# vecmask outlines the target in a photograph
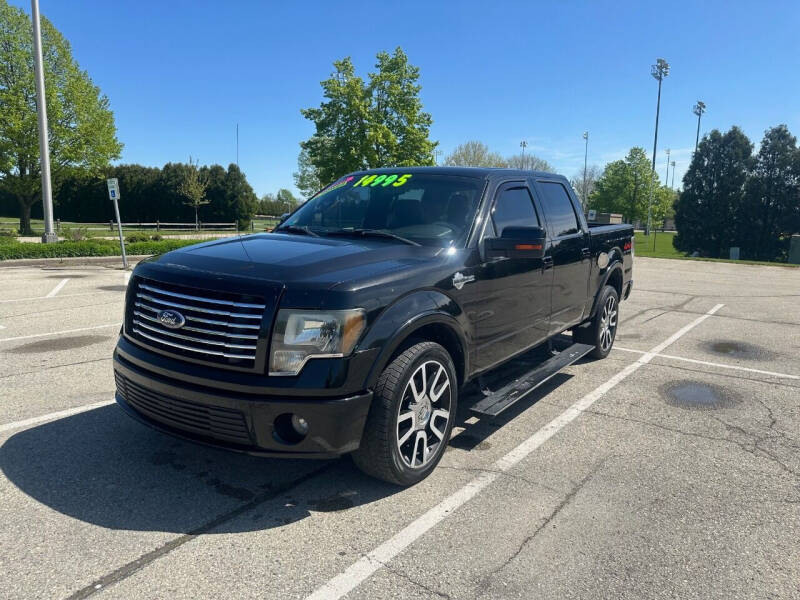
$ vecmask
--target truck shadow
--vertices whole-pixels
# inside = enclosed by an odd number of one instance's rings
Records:
[[[397,492],[400,488],[364,477],[347,459],[329,461],[269,459],[227,452],[179,440],[152,430],[132,420],[114,404],[20,431],[8,439],[0,448],[0,469],[7,479],[35,501],[72,518],[109,529],[185,533],[228,533],[267,529],[303,519],[312,511],[333,511],[371,502]]]
[[[19,431],[0,446],[0,468],[6,478],[25,494],[49,508],[80,521],[115,530],[162,531],[184,534],[231,533],[268,529],[304,519],[312,512],[331,512],[367,504],[396,493],[403,489],[363,476],[348,458],[330,461],[269,459],[233,453],[185,442],[147,428],[127,416],[114,404]],[[464,450],[485,449],[488,436],[526,410],[571,376],[560,373],[495,418],[471,421],[469,407],[482,397],[481,385],[496,390],[531,368],[541,357],[533,351],[496,370],[492,375],[462,389],[455,425],[465,429],[451,440],[450,447]]]

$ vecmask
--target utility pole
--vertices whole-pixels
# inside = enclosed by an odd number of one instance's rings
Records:
[[[674,190],[674,185],[675,171],[676,161],[673,160],[671,163],[672,169],[672,178],[671,189]]]
[[[587,205],[587,170],[588,148],[589,131],[584,131],[583,136],[584,141],[585,139],[585,158],[584,163],[583,186],[583,196],[582,201],[584,212]]]
[[[236,162],[237,168],[239,165],[239,125],[237,122],[236,127]]]
[[[648,208],[648,214],[645,235],[649,235],[652,222],[652,206],[654,190],[655,166],[660,106],[661,89],[663,80],[669,73],[670,66],[664,59],[658,58],[656,64],[651,66],[651,74],[658,82],[658,93],[653,152],[652,159],[651,181]]]
[[[667,168],[665,180],[664,185],[668,185],[669,177],[670,156],[671,151],[668,147],[668,149],[666,149],[667,163]]]
[[[525,156],[525,148],[528,146],[527,141],[524,140],[520,142],[520,146],[522,149],[522,155],[521,153],[522,159],[522,169],[526,169]]]
[[[696,154],[699,142],[700,124],[702,114],[706,111],[706,106],[704,102],[698,100],[693,109],[693,113],[698,117],[697,124],[696,143],[695,150]]]
[[[43,66],[39,4],[37,0],[31,0],[33,32],[35,83],[36,85],[39,139],[42,186],[42,195],[45,231],[42,237],[42,243],[58,242],[58,239],[54,229],[52,191],[50,166],[48,125]]]

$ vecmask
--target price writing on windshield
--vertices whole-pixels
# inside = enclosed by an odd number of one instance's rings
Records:
[[[374,187],[378,186],[385,187],[391,185],[394,187],[399,187],[405,184],[412,176],[411,174],[402,174],[404,175],[390,174],[388,175],[382,174],[380,175],[365,175],[352,186],[355,187]]]

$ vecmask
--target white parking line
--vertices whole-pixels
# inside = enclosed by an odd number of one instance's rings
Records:
[[[694,320],[664,341],[639,357],[637,361],[627,366],[600,386],[582,398],[495,463],[490,471],[484,472],[425,513],[396,534],[307,596],[305,600],[337,600],[349,593],[451,513],[474,497],[502,474],[517,464],[581,414],[606,393],[642,366],[646,364],[667,347],[722,308],[724,304],[717,304],[710,311]]]
[[[69,294],[59,295],[57,299],[69,298],[73,297],[91,295],[96,295],[99,293],[119,293],[118,291],[95,290],[91,291]],[[22,302],[52,298],[54,296],[46,296],[8,299],[0,300],[0,303],[7,303]]]
[[[127,286],[129,283],[131,276],[131,272],[129,271],[125,271],[124,274],[124,284]]]
[[[64,278],[56,285],[54,289],[45,296],[47,298],[53,297],[57,295],[60,290],[64,287],[69,280],[69,278]]]
[[[688,358],[674,355],[662,354],[658,353],[656,356],[663,358],[681,361],[708,366],[727,369],[737,370],[767,375],[781,378],[796,379],[800,379],[800,376],[751,368],[743,367],[736,365],[731,365]],[[646,354],[646,351],[615,346],[613,349],[631,353]]]
[[[63,334],[79,332],[111,327],[120,327],[122,323],[114,323],[102,325],[52,332],[28,335],[9,338],[0,338],[0,343],[41,337],[56,336]]]
[[[109,401],[103,401],[92,404],[80,406],[74,408],[51,413],[40,416],[0,425],[0,433],[10,431],[15,429],[29,427],[41,423],[70,416],[108,405],[113,404],[113,400]]]

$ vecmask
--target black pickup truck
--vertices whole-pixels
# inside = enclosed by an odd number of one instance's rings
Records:
[[[548,173],[499,169],[418,167],[373,170],[349,174],[325,188],[287,217],[273,232],[199,244],[141,262],[134,270],[127,293],[124,325],[113,357],[118,403],[128,414],[157,429],[199,442],[265,456],[330,457],[352,452],[355,463],[368,474],[407,486],[429,475],[440,459],[451,435],[460,389],[467,381],[571,329],[573,345],[549,357],[519,381],[487,396],[471,408],[478,415],[495,415],[565,366],[588,354],[601,359],[610,352],[617,330],[619,303],[632,289],[633,230],[630,225],[589,226],[566,178]]]

